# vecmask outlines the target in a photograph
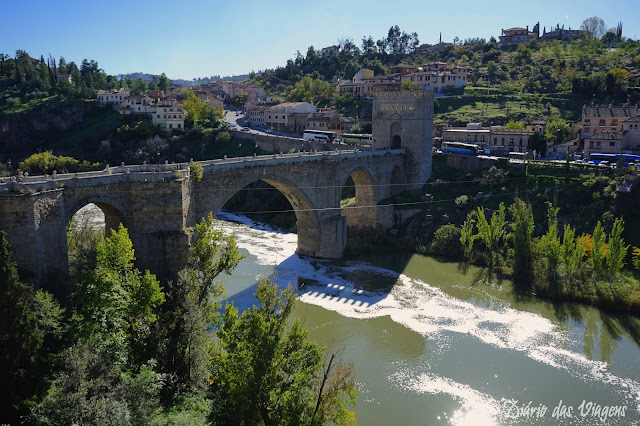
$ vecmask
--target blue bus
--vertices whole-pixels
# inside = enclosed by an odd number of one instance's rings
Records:
[[[477,145],[458,142],[442,142],[441,147],[441,151],[444,153],[452,153],[462,155],[477,156],[479,149]]]
[[[631,163],[640,164],[640,155],[626,154],[613,154],[595,153],[591,153],[589,159],[596,164],[600,164],[600,162],[608,160],[609,164],[616,165],[620,161],[622,161],[622,165],[625,167]]]

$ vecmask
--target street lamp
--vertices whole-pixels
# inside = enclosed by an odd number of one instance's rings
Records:
[[[10,176],[10,180],[11,182],[12,172],[12,163],[11,159],[8,159],[7,163],[9,168]]]

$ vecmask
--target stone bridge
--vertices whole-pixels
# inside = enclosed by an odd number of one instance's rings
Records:
[[[138,266],[147,269],[163,277],[175,277],[177,270],[184,266],[191,240],[189,228],[211,212],[215,215],[233,195],[250,184],[261,180],[271,184],[286,196],[295,211],[298,231],[298,253],[320,258],[336,258],[341,256],[346,243],[347,216],[351,226],[375,226],[378,220],[377,203],[404,188],[405,151],[395,150],[344,151],[316,153],[303,153],[237,158],[200,162],[205,170],[201,182],[191,180],[188,164],[172,164],[111,167],[106,171],[32,177],[22,176],[0,184],[0,223],[8,236],[25,281],[50,287],[55,283],[65,283],[68,270],[66,228],[73,215],[90,202],[96,205],[104,212],[107,229],[115,228],[122,222],[128,229],[135,249]],[[349,177],[353,178],[356,194],[356,204],[345,218],[340,206],[342,188]]]
[[[87,204],[94,203],[104,212],[107,230],[115,228],[122,222],[128,229],[136,254],[137,266],[166,279],[175,278],[178,270],[185,266],[192,235],[190,228],[211,212],[215,215],[233,195],[254,182],[265,181],[283,193],[292,205],[297,219],[298,254],[323,258],[340,258],[346,245],[346,226],[377,226],[382,208],[376,204],[397,192],[420,188],[431,175],[431,152],[433,97],[429,92],[382,93],[374,98],[373,117],[373,141],[376,149],[285,154],[225,159],[200,162],[204,169],[203,179],[196,183],[190,175],[188,163],[111,167],[105,171],[32,177],[23,175],[0,182],[0,226],[6,231],[24,281],[64,294],[68,275],[67,225],[75,213]],[[349,177],[354,180],[356,204],[344,213],[340,207],[342,189]]]

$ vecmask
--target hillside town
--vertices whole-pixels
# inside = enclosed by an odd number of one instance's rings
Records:
[[[513,152],[554,159],[578,158],[587,160],[592,153],[640,155],[640,134],[638,130],[640,111],[638,105],[600,105],[592,104],[583,106],[580,121],[566,123],[570,129],[561,141],[554,136],[546,141],[546,150],[531,145],[534,134],[545,135],[548,122],[541,118],[521,123],[511,128],[500,125],[483,126],[482,123],[470,122],[463,127],[446,126],[434,129],[434,141],[438,147],[444,142],[456,142],[473,144],[485,155],[506,156]],[[372,118],[346,116],[333,107],[319,107],[308,102],[284,102],[276,95],[265,95],[265,88],[236,81],[215,81],[202,86],[189,87],[202,103],[237,109],[237,99],[243,101],[239,108],[246,114],[241,127],[281,132],[289,136],[300,137],[307,130],[332,132],[339,139],[344,134],[349,134],[354,126],[367,128]],[[411,82],[411,89],[432,91],[435,97],[446,98],[452,96],[449,91],[466,87],[468,74],[474,71],[457,65],[449,65],[443,62],[429,62],[419,66],[400,64],[390,67],[388,75],[375,75],[373,70],[361,67],[349,81],[338,77],[331,85],[336,94],[351,96],[361,102],[371,102],[374,92],[403,91],[403,82]],[[154,89],[143,95],[133,95],[126,89],[99,90],[97,94],[98,105],[111,107],[120,114],[144,114],[150,117],[153,124],[167,130],[184,130],[187,112],[182,103],[184,86],[173,86],[168,94]],[[501,31],[500,44],[520,44],[532,39],[551,40],[584,37],[584,31],[558,28],[538,36],[538,24],[533,32],[525,28],[512,28]],[[337,46],[322,48],[322,58],[329,58],[337,54]],[[419,52],[430,46],[422,45],[415,49]],[[236,123],[228,123],[237,131]]]
[[[57,3],[10,2],[0,32],[10,53],[0,53],[0,426],[8,425],[369,425],[640,424],[640,307],[640,145],[640,13],[635,5],[573,3],[565,9],[549,0],[498,8],[467,0],[454,4],[408,0],[400,4],[357,3],[213,2],[186,1],[176,5],[128,3],[123,11],[106,13],[102,4],[85,2],[71,10]],[[145,45],[125,55],[125,43]],[[575,18],[574,13],[586,9],[595,16]],[[607,22],[618,13],[627,21]]]

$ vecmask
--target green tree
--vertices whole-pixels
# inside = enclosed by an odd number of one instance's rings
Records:
[[[518,198],[510,207],[510,212],[514,220],[511,225],[514,249],[513,259],[514,261],[514,273],[518,281],[528,281],[531,276],[532,259],[533,257],[531,240],[534,228],[534,220],[531,205]]]
[[[438,255],[442,255],[455,258],[460,256],[461,252],[461,229],[455,225],[451,224],[447,224],[438,228],[434,234],[434,238],[431,244],[431,252]]]
[[[551,203],[547,203],[548,207],[547,209],[548,227],[547,233],[541,237],[540,242],[542,250],[546,260],[547,272],[547,277],[550,283],[555,286],[557,282],[557,271],[561,256],[561,247],[560,238],[558,234],[558,226],[557,215],[559,208],[553,207]]]
[[[594,284],[602,272],[604,267],[606,248],[605,240],[606,236],[604,229],[600,221],[598,221],[594,229],[591,250],[591,255]]]
[[[586,19],[582,22],[580,29],[585,31],[589,33],[590,37],[593,38],[598,39],[602,37],[606,31],[606,28],[604,20],[596,16],[591,17]]]
[[[190,250],[189,266],[179,273],[177,283],[167,283],[167,303],[165,307],[165,321],[167,331],[164,361],[164,370],[175,376],[175,380],[166,390],[170,396],[185,390],[195,391],[203,389],[209,376],[207,365],[213,346],[208,328],[219,323],[218,311],[221,305],[217,300],[224,295],[224,285],[218,278],[221,274],[230,274],[244,256],[239,253],[234,235],[226,235],[214,226],[213,216],[209,214],[208,218],[202,220],[195,228],[195,240]]]
[[[460,243],[462,247],[464,256],[468,260],[470,260],[473,253],[473,225],[474,221],[472,212],[467,215],[467,218],[461,228]]]
[[[328,363],[323,363],[324,349],[308,340],[308,331],[302,327],[299,320],[289,321],[295,302],[295,294],[291,287],[279,293],[276,285],[265,279],[259,283],[256,295],[260,305],[247,310],[240,315],[234,305],[227,305],[222,325],[218,332],[221,349],[215,360],[216,369],[211,388],[216,402],[213,411],[213,420],[217,423],[250,424],[279,424],[320,425],[330,423],[338,425],[355,423],[354,413],[347,409],[355,403],[356,394],[352,365],[334,364],[332,356]]]
[[[161,413],[158,395],[165,378],[154,371],[155,361],[151,361],[134,370],[125,370],[122,365],[108,361],[110,355],[101,347],[82,340],[65,352],[61,368],[53,376],[51,385],[44,396],[34,404],[26,420],[31,424],[39,425],[72,424],[95,425],[145,425],[158,424]]]
[[[554,140],[559,143],[565,140],[565,138],[569,135],[570,131],[569,125],[563,119],[557,118],[553,118],[547,125],[545,132],[545,137],[549,140]]]
[[[562,261],[565,267],[568,283],[573,284],[577,275],[578,275],[580,266],[582,265],[584,256],[586,251],[582,239],[575,239],[575,230],[567,223],[564,228],[561,251],[562,255]]]
[[[0,384],[0,423],[13,424],[21,423],[20,416],[25,414],[25,401],[42,390],[45,375],[49,367],[47,356],[49,352],[53,352],[63,332],[62,316],[63,312],[56,300],[48,293],[33,288],[20,282],[16,265],[11,259],[10,248],[5,231],[0,231]]]
[[[492,266],[497,265],[498,259],[498,253],[500,249],[500,244],[505,235],[506,212],[504,203],[500,203],[498,211],[494,212],[493,213],[489,221],[487,221],[485,214],[484,207],[477,207],[476,216],[478,232],[478,236],[484,243],[487,251],[490,252],[489,261]]]
[[[158,88],[166,93],[167,92],[169,91],[171,82],[163,72],[158,78]]]
[[[640,269],[640,248],[636,247],[634,247],[632,251],[632,256],[634,268],[635,269],[637,270]]]
[[[611,287],[614,279],[624,265],[624,260],[630,246],[625,244],[622,234],[624,229],[624,218],[618,218],[614,223],[612,230],[608,238],[608,250],[606,258],[606,265],[610,280],[610,285]]]
[[[408,79],[404,79],[401,84],[401,89],[404,90],[410,91],[421,90],[422,88],[420,84],[412,81]]]
[[[335,91],[329,83],[318,78],[312,78],[311,76],[307,75],[297,82],[295,86],[289,95],[289,99],[293,101],[306,102],[317,104],[328,99],[333,95]]]
[[[509,129],[524,130],[524,125],[522,122],[510,120],[505,126],[505,128]]]
[[[150,342],[152,328],[157,320],[157,309],[164,301],[164,295],[156,278],[148,270],[143,273],[133,266],[134,252],[127,230],[120,224],[118,230],[112,230],[111,235],[96,245],[96,266],[94,272],[86,274],[86,278],[74,288],[71,299],[74,312],[74,322],[77,332],[77,337],[105,347],[113,362],[127,363],[137,365],[148,357],[148,346]]]

